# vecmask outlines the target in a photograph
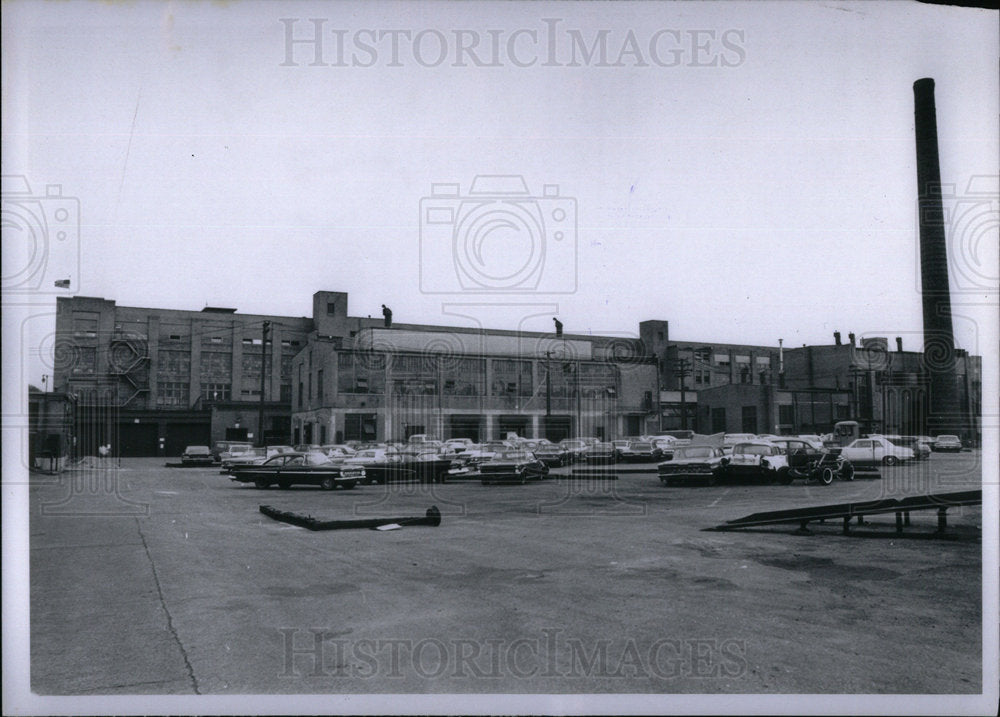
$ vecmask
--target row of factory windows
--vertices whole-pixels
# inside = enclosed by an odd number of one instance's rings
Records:
[[[395,356],[392,365],[392,377],[388,378],[386,356],[382,354],[354,354],[345,352],[338,354],[337,392],[347,394],[385,394],[388,386],[392,395],[498,396],[524,397],[531,396],[544,385],[549,372],[545,363],[540,361],[541,376],[536,386],[531,360],[491,359],[492,379],[487,391],[485,371],[486,359],[449,357],[438,355],[414,356]],[[614,365],[553,361],[551,365],[551,397],[572,397],[579,393],[586,398],[617,397],[620,370]],[[306,372],[304,363],[299,365],[298,388],[298,406],[304,405],[307,395],[310,400],[324,396],[324,371]]]
[[[185,409],[190,407],[190,383],[178,381],[157,381],[157,387],[156,406],[162,408],[181,408]],[[200,384],[200,398],[204,401],[227,402],[233,400],[232,392],[230,383],[204,382]],[[260,400],[260,391],[258,386],[241,389],[238,400]],[[291,384],[281,384],[279,401],[287,403],[291,401]]]

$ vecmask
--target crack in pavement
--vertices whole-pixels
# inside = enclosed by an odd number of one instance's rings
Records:
[[[168,629],[177,644],[180,651],[195,694],[201,694],[199,688],[198,682],[186,651],[175,629],[172,616],[166,605],[161,586],[154,562],[150,554],[148,544],[141,529],[141,524],[136,517],[136,524],[147,558],[149,561],[161,606],[166,616]]]

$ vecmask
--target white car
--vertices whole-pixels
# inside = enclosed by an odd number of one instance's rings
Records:
[[[783,447],[766,441],[755,440],[749,442],[739,443],[733,446],[732,453],[725,458],[726,471],[727,477],[738,480],[742,479],[746,480],[770,482],[784,480],[788,472],[788,458]]]
[[[938,452],[946,452],[944,451],[959,452],[962,450],[962,444],[960,438],[956,435],[940,435],[935,438],[932,447],[933,451]]]
[[[890,466],[914,459],[914,452],[908,448],[897,446],[885,439],[880,437],[858,438],[841,450],[840,455],[856,465],[878,465],[882,464]]]

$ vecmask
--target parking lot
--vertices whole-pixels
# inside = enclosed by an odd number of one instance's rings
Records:
[[[935,512],[915,513],[904,535],[896,535],[893,515],[872,516],[844,537],[839,522],[812,525],[812,535],[793,535],[794,524],[729,533],[703,530],[757,511],[980,488],[979,453],[967,452],[881,470],[881,476],[825,485],[811,484],[664,488],[651,471],[621,473],[616,482],[558,478],[522,485],[483,486],[475,479],[436,485],[372,485],[328,492],[309,487],[260,491],[206,468],[168,469],[158,459],[133,459],[30,480],[31,685],[45,695],[307,693],[977,693],[981,691],[981,509],[951,509],[947,535],[935,537]],[[444,516],[440,527],[314,532],[272,520],[258,512],[262,504],[327,520],[421,515],[434,504]]]

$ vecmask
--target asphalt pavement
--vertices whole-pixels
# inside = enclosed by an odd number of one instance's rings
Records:
[[[557,478],[521,485],[484,486],[473,480],[436,485],[377,485],[327,492],[311,487],[261,491],[205,468],[169,469],[156,459],[128,459],[53,476],[32,475],[30,491],[31,689],[42,695],[386,693],[884,693],[974,694],[982,690],[981,509],[953,508],[946,537],[935,536],[936,514],[914,514],[904,536],[896,535],[893,515],[873,516],[854,528],[868,537],[842,535],[840,522],[815,525],[810,536],[793,535],[794,525],[725,533],[704,531],[727,520],[766,510],[979,488],[979,454],[966,452],[825,486],[810,484],[665,488],[652,472],[623,472],[616,481]],[[440,527],[315,532],[273,520],[258,512],[262,504],[327,520],[422,515],[433,504],[443,513]]]

